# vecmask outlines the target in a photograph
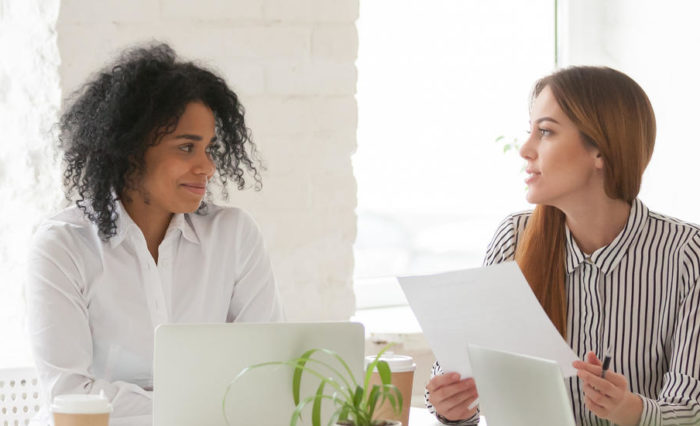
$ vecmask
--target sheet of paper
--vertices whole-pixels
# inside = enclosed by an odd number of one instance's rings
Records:
[[[398,277],[399,281],[408,301],[420,324],[424,334],[443,370],[457,372],[463,377],[472,377],[467,348],[467,344],[475,344],[490,348],[543,358],[558,362],[565,377],[575,375],[576,371],[570,364],[578,358],[551,322],[534,295],[516,263],[509,262],[493,266],[424,276]]]

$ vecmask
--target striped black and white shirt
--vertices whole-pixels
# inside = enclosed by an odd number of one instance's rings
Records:
[[[582,360],[588,351],[594,351],[600,359],[608,345],[613,353],[610,369],[625,376],[631,391],[641,396],[643,401],[641,425],[700,425],[700,227],[652,212],[639,200],[635,200],[625,227],[612,243],[587,256],[578,246],[567,227],[566,234],[567,335],[569,344]],[[500,225],[488,248],[484,264],[489,265],[514,260],[516,245],[532,212],[510,215]],[[581,381],[575,376],[568,379],[568,386],[577,425],[610,425],[608,421],[600,419],[585,407]],[[477,424],[477,416],[458,424]],[[442,374],[437,361],[432,374]]]

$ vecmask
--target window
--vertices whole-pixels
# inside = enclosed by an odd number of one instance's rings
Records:
[[[527,2],[442,0],[436,1],[362,1],[358,26],[359,37],[358,72],[358,149],[353,161],[358,182],[358,234],[355,250],[358,309],[366,302],[360,288],[391,287],[390,280],[367,280],[375,277],[434,272],[480,265],[487,245],[499,222],[509,213],[526,208],[523,164],[515,150],[504,153],[504,146],[527,131],[529,92],[536,79],[552,71],[554,63],[554,1],[544,0]]]
[[[700,156],[700,137],[695,123],[700,115],[700,57],[694,54],[700,35],[694,20],[700,13],[700,4],[691,0],[678,1],[671,7],[659,0],[642,4],[629,0],[578,2],[565,0],[511,1],[409,1],[363,1],[358,26],[360,40],[358,90],[359,123],[358,150],[353,162],[358,183],[358,235],[355,248],[357,308],[405,304],[393,278],[378,278],[479,266],[487,244],[500,220],[510,212],[531,208],[524,200],[523,163],[514,151],[503,153],[504,145],[526,130],[528,95],[534,81],[554,69],[554,13],[558,2],[559,65],[607,65],[627,73],[645,89],[655,109],[658,129],[655,152],[644,177],[640,197],[652,210],[700,224],[700,199],[697,195],[697,160]],[[493,141],[499,136],[507,137],[500,144]]]

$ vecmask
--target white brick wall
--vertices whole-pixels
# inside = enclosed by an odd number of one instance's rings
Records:
[[[356,186],[350,158],[356,147],[357,108],[354,97],[357,74],[355,66],[358,44],[355,25],[360,0],[111,0],[96,2],[89,0],[63,0],[57,26],[59,48],[62,61],[60,72],[64,95],[73,91],[93,72],[110,60],[119,50],[132,44],[155,39],[169,42],[181,56],[198,61],[219,71],[239,94],[247,111],[247,120],[266,165],[261,193],[231,191],[230,204],[244,207],[254,215],[265,235],[289,320],[348,319],[354,312],[352,245],[356,235]]]
[[[29,364],[29,352],[24,332],[24,314],[23,289],[27,251],[35,225],[50,211],[54,210],[62,200],[59,169],[55,160],[51,125],[56,121],[60,97],[58,70],[59,59],[54,29],[58,11],[58,0],[0,0],[0,53],[4,59],[0,61],[0,127],[2,134],[0,159],[0,368]]]

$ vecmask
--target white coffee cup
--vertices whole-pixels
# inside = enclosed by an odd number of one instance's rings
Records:
[[[112,407],[107,398],[104,397],[104,393],[101,391],[100,395],[84,394],[73,394],[59,395],[55,397],[51,409],[53,414],[55,426],[109,426],[109,416],[112,411]]]

